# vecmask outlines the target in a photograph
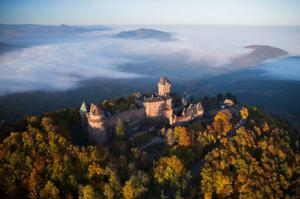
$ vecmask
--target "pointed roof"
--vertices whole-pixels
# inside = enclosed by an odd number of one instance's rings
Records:
[[[84,101],[83,102],[80,108],[80,112],[82,113],[86,113],[87,111],[86,105]]]
[[[166,76],[161,76],[159,80],[159,83],[164,85],[168,83],[168,84],[172,84],[171,83]]]

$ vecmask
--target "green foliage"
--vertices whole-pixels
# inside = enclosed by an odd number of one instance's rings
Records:
[[[73,145],[57,131],[61,128],[53,123],[49,123],[50,120],[41,119],[40,123],[41,129],[34,128],[30,125],[26,131],[22,132],[12,132],[10,136],[3,141],[0,146],[0,159],[1,163],[0,170],[0,176],[1,192],[6,197],[18,198],[20,193],[25,194],[32,198],[59,198],[70,194],[75,197],[80,191],[80,184],[92,185],[97,184],[97,189],[103,189],[104,185],[112,183],[111,179],[115,172],[109,167],[102,167],[101,165],[105,159],[105,154],[100,155],[100,151],[96,147],[90,146],[86,148]],[[103,180],[100,176],[104,176],[108,180]],[[51,125],[51,129],[44,127],[49,127]]]
[[[231,197],[235,196],[241,198],[281,198],[289,196],[289,194],[295,194],[293,176],[296,176],[296,163],[294,153],[289,144],[287,132],[277,127],[271,129],[264,123],[260,126],[256,126],[254,122],[252,127],[247,128],[243,127],[238,128],[235,135],[231,137],[224,137],[219,140],[220,144],[206,155],[204,167],[201,171],[201,189],[204,196],[208,198],[213,196],[222,197]],[[250,119],[260,119],[254,118],[249,115]]]
[[[125,131],[124,125],[120,118],[119,118],[116,123],[115,129],[116,133],[116,135],[120,138],[124,137]]]
[[[40,194],[40,198],[50,199],[54,199],[59,198],[59,189],[50,181],[48,181],[45,186],[41,191]]]
[[[150,142],[153,136],[152,137],[149,133],[145,132],[142,132],[138,135],[133,137],[132,140],[133,144],[137,146],[142,146]]]
[[[215,115],[212,122],[196,121],[185,126],[169,127],[163,128],[154,121],[148,122],[157,128],[150,134],[146,132],[135,136],[128,133],[128,139],[113,139],[105,146],[78,146],[71,142],[72,138],[70,130],[73,126],[79,124],[79,117],[78,112],[68,109],[52,113],[46,113],[40,116],[30,116],[14,125],[9,125],[2,121],[0,130],[8,133],[0,145],[0,191],[2,198],[153,198],[296,198],[297,181],[299,177],[300,156],[299,151],[299,130],[274,116],[268,115],[256,108],[236,108],[236,115],[228,110],[222,110]],[[118,137],[124,138],[125,127],[122,121],[118,120],[115,130]],[[155,136],[164,140],[152,144],[143,150],[143,146],[149,143]],[[120,99],[113,102],[119,104],[123,104],[133,99]],[[109,100],[102,105],[110,107]]]
[[[131,176],[129,180],[125,182],[125,184],[123,188],[123,195],[125,199],[130,199],[141,198],[141,197],[144,193],[148,191],[148,190],[147,186],[149,182],[149,178],[147,174],[141,171],[138,171],[136,174]]]

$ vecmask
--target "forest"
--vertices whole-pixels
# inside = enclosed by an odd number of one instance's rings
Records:
[[[70,108],[42,114],[37,116],[29,116],[12,124],[2,121],[0,125],[0,190],[1,198],[80,198],[84,199],[97,198],[122,198],[126,199],[145,198],[177,199],[184,198],[299,198],[300,173],[299,130],[286,121],[262,111],[256,107],[243,105],[238,107],[236,113],[226,109],[221,109],[212,117],[205,120],[196,120],[180,126],[170,126],[154,121],[143,121],[140,126],[152,126],[151,131],[147,127],[138,136],[129,136],[127,124],[118,121],[109,142],[104,145],[97,145],[89,142],[86,132],[80,128],[80,116],[77,108]],[[145,146],[154,136],[158,137],[164,142],[159,142],[148,147]],[[205,98],[204,103],[205,108],[213,99]]]

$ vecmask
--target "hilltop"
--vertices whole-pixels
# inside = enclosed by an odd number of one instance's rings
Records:
[[[22,24],[18,25],[10,24],[0,24],[0,33],[1,37],[8,37],[6,36],[13,37],[32,36],[46,34],[48,35],[57,34],[77,33],[89,31],[103,30],[107,30],[109,28],[107,27],[102,25],[84,26],[73,26],[64,24],[58,25],[47,25],[27,24]]]
[[[233,60],[232,61],[231,65],[238,67],[256,66],[259,64],[260,64],[265,61],[282,57],[288,55],[288,52],[279,48],[273,47],[274,46],[260,45],[251,45],[244,47],[251,50],[251,51],[249,54],[239,57]]]
[[[194,102],[201,101],[205,112],[203,116],[195,120],[173,126],[162,120],[147,118],[141,120],[134,118],[125,122],[118,122],[112,130],[112,135],[106,144],[96,145],[93,140],[89,140],[85,130],[81,128],[79,108],[65,109],[43,114],[39,116],[29,116],[13,124],[1,123],[0,168],[0,190],[3,198],[22,198],[27,197],[50,198],[82,197],[93,198],[194,198],[231,197],[270,198],[296,197],[296,180],[300,177],[296,167],[299,163],[299,131],[291,125],[275,116],[265,113],[255,107],[251,107],[239,104],[238,99],[230,94],[221,94],[212,98],[190,99]],[[104,101],[99,104],[102,109],[112,114],[132,108],[132,96]],[[224,107],[223,100],[229,98],[234,102],[233,106]],[[181,103],[181,98],[173,94],[174,103]]]
[[[151,29],[140,28],[140,29],[133,30],[127,31],[122,31],[114,36],[117,38],[128,39],[156,39],[164,41],[168,41],[172,39],[172,34],[167,32]]]

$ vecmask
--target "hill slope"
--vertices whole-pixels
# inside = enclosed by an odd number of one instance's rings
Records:
[[[161,31],[152,29],[148,29],[140,28],[142,29],[138,29],[129,31],[122,31],[115,36],[115,37],[125,39],[156,39],[166,41],[173,39],[171,33]]]
[[[103,146],[96,146],[87,142],[86,133],[79,126],[79,118],[78,109],[66,109],[37,116],[31,116],[12,125],[1,123],[1,134],[7,132],[6,137],[0,144],[0,190],[3,198],[22,198],[26,197],[49,198],[83,197],[90,198],[151,198],[168,197],[197,198],[228,197],[271,198],[296,197],[296,181],[299,177],[299,141],[299,130],[280,120],[255,108],[240,106],[234,108],[218,110],[212,118],[209,112],[219,98],[201,99],[207,112],[204,117],[184,125],[175,127],[169,126],[160,121],[139,121],[138,133],[132,134],[129,128],[129,123],[123,124],[125,129],[125,136],[119,136],[113,131],[108,144]],[[115,106],[118,101],[121,102],[125,100],[115,100]]]

